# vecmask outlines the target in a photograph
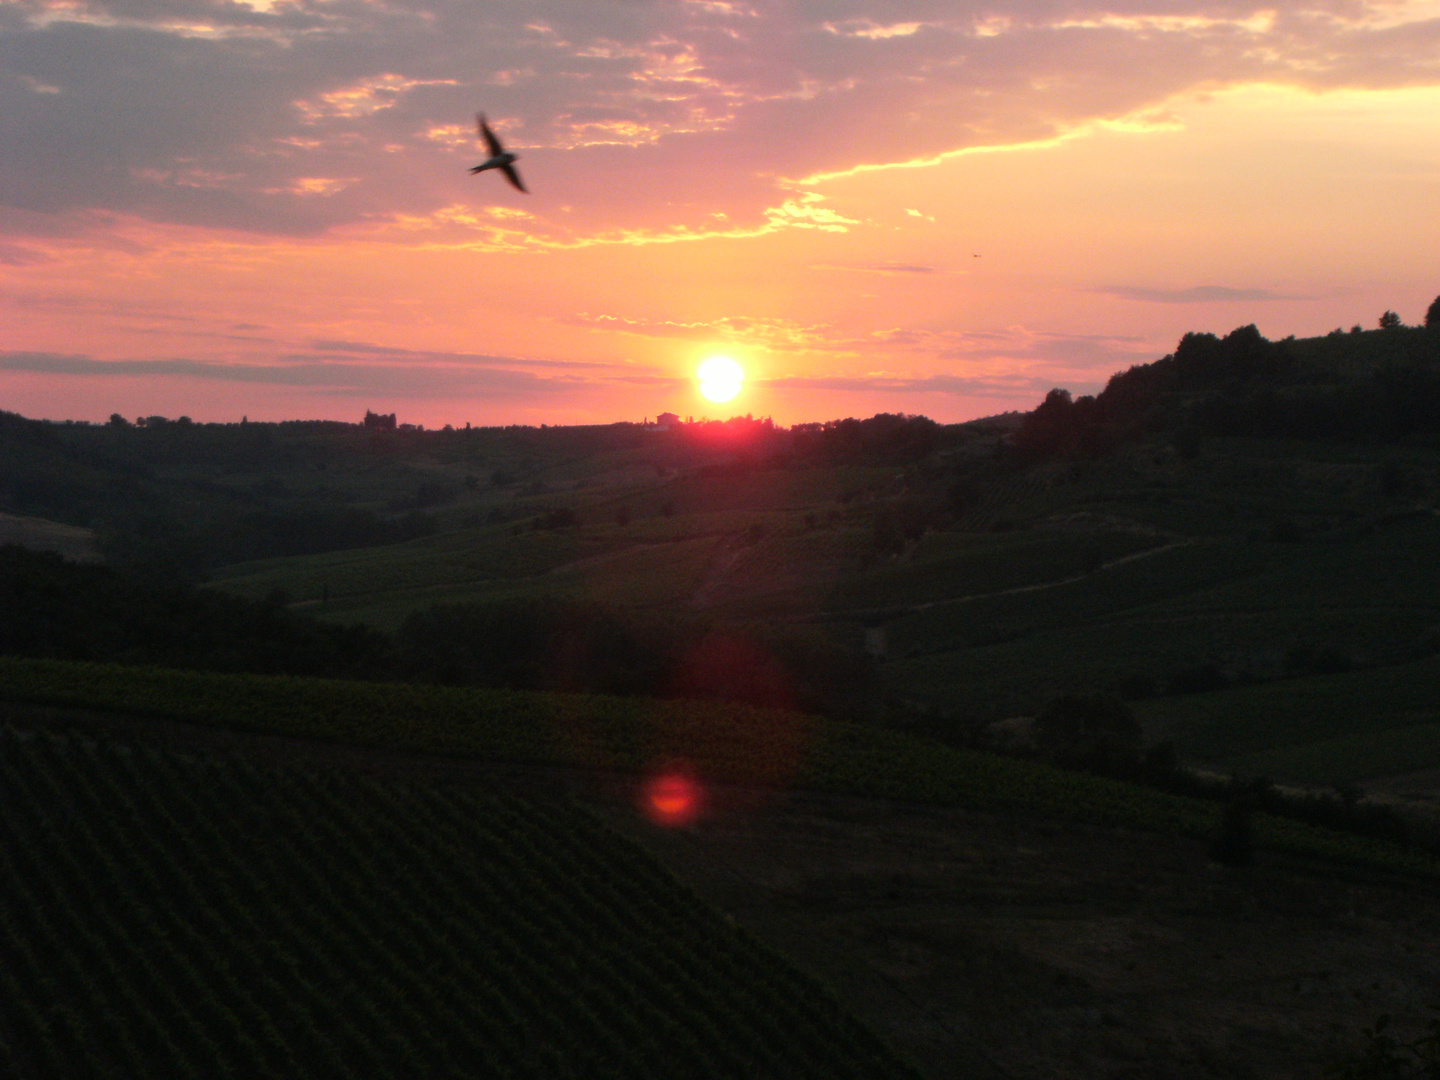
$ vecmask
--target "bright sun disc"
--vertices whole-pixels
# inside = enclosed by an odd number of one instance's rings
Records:
[[[700,383],[700,392],[707,399],[714,402],[724,402],[733,399],[740,391],[744,376],[743,370],[733,359],[723,356],[717,356],[706,360],[700,365],[697,373]]]

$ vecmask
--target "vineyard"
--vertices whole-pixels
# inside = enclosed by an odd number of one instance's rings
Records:
[[[738,704],[203,673],[0,657],[0,701],[87,709],[390,750],[603,770],[640,776],[666,762],[685,762],[702,783],[819,791],[1024,814],[1060,820],[1202,837],[1212,833],[1221,814],[1218,805],[1040,764],[946,746],[897,731]],[[1434,875],[1440,872],[1434,860],[1418,852],[1263,816],[1257,824],[1257,840],[1267,847]]]
[[[1286,657],[1326,651],[1358,665],[1396,665],[1423,654],[1440,614],[1435,602],[1440,579],[1432,554],[1440,540],[1440,518],[1428,514],[1399,517],[1305,544],[1234,538],[1201,539],[1173,546],[1051,588],[938,605],[904,615],[889,624],[893,658],[887,673],[913,690],[970,714],[995,718],[1036,712],[1048,698],[1080,688],[1112,690],[1137,683],[1159,693],[1174,676],[1209,665],[1232,681],[1271,680],[1286,674]],[[1217,745],[1202,760],[1218,764],[1228,755]],[[1217,702],[1203,707],[1221,716]]]
[[[570,534],[546,531],[528,531],[517,537],[503,524],[484,528],[465,529],[385,547],[354,549],[292,559],[241,564],[227,569],[219,578],[226,588],[243,595],[263,595],[275,587],[285,588],[295,599],[315,599],[325,595],[335,599],[369,595],[377,591],[414,590],[539,574],[578,558],[603,552],[606,546],[592,539],[585,543]]]
[[[900,1077],[915,1075],[815,985],[703,906],[647,857],[573,805],[380,780],[338,770],[307,772],[0,727],[0,1008],[0,1074],[13,1077],[606,1077]]]

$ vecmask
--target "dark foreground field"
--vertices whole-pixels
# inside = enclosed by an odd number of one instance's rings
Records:
[[[285,769],[255,753],[152,745],[160,731],[131,729],[140,739],[115,739],[104,723],[58,734],[12,715],[0,728],[0,1072],[5,1077],[356,1078],[453,1076],[538,1080],[662,1077],[889,1078],[915,1074],[820,987],[686,891],[654,861],[567,798],[503,789],[478,774],[449,784],[310,761]]]
[[[1065,825],[869,800],[809,797],[719,813],[689,830],[644,836],[641,841],[701,894],[837,991],[843,1002],[933,1076],[1119,1078],[1316,1077],[1359,1044],[1357,1031],[1385,1012],[1413,1027],[1440,993],[1440,909],[1433,886],[1419,889],[1413,881],[1336,874],[1333,867],[1276,857],[1237,871],[1208,861],[1204,843],[1129,831]]]
[[[546,805],[573,795],[609,824],[656,856],[684,885],[834,992],[840,1003],[931,1077],[1316,1077],[1360,1044],[1359,1030],[1389,1012],[1402,1032],[1418,1028],[1440,991],[1440,905],[1435,882],[1264,851],[1255,867],[1229,870],[1208,861],[1203,840],[883,800],[732,787],[715,790],[699,820],[679,830],[655,826],[636,809],[636,780],[620,773],[497,765],[439,756],[408,755],[102,714],[16,709],[10,721],[140,743],[155,742],[201,757],[218,753],[264,764],[366,773],[441,790],[502,791]]]

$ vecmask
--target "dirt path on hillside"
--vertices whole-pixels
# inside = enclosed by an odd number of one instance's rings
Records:
[[[1221,1077],[1314,1078],[1342,1051],[1358,1045],[1358,1029],[1389,1012],[1401,1034],[1414,1030],[1440,995],[1440,885],[1263,853],[1257,866],[1234,871],[1209,863],[1201,841],[871,799],[735,788],[714,788],[700,820],[682,829],[660,829],[638,811],[635,776],[407,754],[69,710],[0,706],[0,722],[67,729],[201,753],[248,754],[276,764],[355,768],[404,779],[503,787],[534,798],[574,797],[657,857],[701,897],[826,984],[841,1002],[935,1079],[1216,1080]]]
[[[1199,541],[1192,539],[1184,539],[1134,553],[1101,563],[1093,570],[1066,578],[1044,583],[921,603],[911,607],[909,611],[919,611],[947,605],[964,603],[995,597],[1043,591],[1082,581],[1104,571],[1179,548],[1193,545]]]
[[[1080,582],[1113,568],[1201,542],[1197,539],[1185,538],[1101,563],[1092,570],[1076,575],[1036,584],[969,594],[963,596],[869,609],[857,609],[804,615],[785,620],[795,622],[844,621],[885,622],[902,616],[940,607],[963,604],[998,597],[1045,591]]]

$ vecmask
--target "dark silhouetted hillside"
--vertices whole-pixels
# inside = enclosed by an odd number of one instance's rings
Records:
[[[1162,432],[1191,431],[1203,435],[1390,441],[1412,435],[1440,433],[1440,333],[1426,328],[1399,327],[1303,340],[1268,341],[1250,324],[1221,337],[1208,333],[1186,333],[1173,354],[1114,375],[1100,394],[1072,400],[1067,391],[1055,390],[1023,421],[1015,437],[1016,450],[1029,459],[1061,454],[1096,455],[1124,442]]]

